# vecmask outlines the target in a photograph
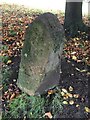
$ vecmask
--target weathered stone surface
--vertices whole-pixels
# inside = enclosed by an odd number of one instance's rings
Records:
[[[19,72],[18,83],[17,83],[18,85],[22,90],[30,95],[34,95],[37,93],[43,94],[44,92],[53,87],[54,87],[59,84],[60,74],[60,57],[62,52],[64,39],[64,32],[63,28],[59,22],[59,21],[56,16],[50,13],[44,13],[34,20],[32,24],[27,28],[25,36],[25,40],[24,45],[22,50],[20,67]]]

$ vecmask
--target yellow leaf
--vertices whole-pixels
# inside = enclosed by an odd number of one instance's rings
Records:
[[[79,107],[78,103],[76,106],[77,107]]]
[[[90,108],[86,107],[85,106],[85,111],[89,113],[90,113]]]
[[[64,96],[66,94],[63,92],[61,92],[61,95]]]
[[[66,89],[63,88],[62,90],[64,93],[68,93]]]
[[[19,42],[15,43],[17,44],[18,47],[20,43]]]
[[[87,75],[90,75],[90,72],[87,72]]]
[[[4,89],[2,88],[4,87],[0,87],[0,90]]]
[[[79,71],[81,72],[86,72],[88,70],[85,69],[83,70]]]
[[[46,116],[51,119],[52,119],[52,115],[51,112],[47,112],[46,114],[45,112],[45,116]]]
[[[69,102],[70,105],[73,105],[74,103],[73,99],[72,101],[71,99]]]
[[[68,95],[64,94],[66,95],[62,98],[66,100],[67,98],[68,100]]]
[[[73,97],[75,98],[79,98],[79,94],[74,94]]]
[[[8,59],[7,64],[9,64],[13,61],[9,60]]]
[[[48,90],[48,95],[53,94],[55,92],[52,90]]]
[[[74,96],[70,93],[67,93],[68,97],[72,98]]]
[[[13,82],[16,82],[16,79],[13,79]]]
[[[76,38],[76,40],[79,40],[81,38]]]
[[[69,88],[69,91],[73,91],[73,87],[71,85]]]
[[[73,55],[72,58],[73,60],[77,60],[77,57]]]
[[[63,101],[63,104],[68,104],[68,102],[67,101]]]
[[[77,71],[82,72],[87,72],[87,70],[86,69],[82,70],[78,69],[80,68],[75,68]]]

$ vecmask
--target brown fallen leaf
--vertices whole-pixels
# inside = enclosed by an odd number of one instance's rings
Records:
[[[77,60],[78,63],[83,61],[81,60]]]
[[[67,93],[68,97],[72,98],[74,96],[70,93]]]
[[[44,116],[46,116],[51,119],[52,119],[53,116],[52,116],[51,112],[47,112],[47,114],[46,112]]]
[[[15,93],[13,93],[10,98],[11,101],[15,96]]]
[[[66,93],[65,96],[63,98],[64,100],[68,99],[68,95]]]
[[[54,93],[56,91],[52,90],[48,90],[48,95],[50,95]]]

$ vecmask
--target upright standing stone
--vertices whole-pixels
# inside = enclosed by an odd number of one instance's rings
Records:
[[[34,95],[37,93],[43,94],[43,93],[49,89],[54,87],[59,84],[60,76],[60,57],[62,52],[64,39],[64,32],[63,28],[59,22],[59,21],[56,16],[50,13],[44,13],[35,19],[31,25],[27,28],[25,36],[25,40],[24,45],[22,50],[20,67],[19,72],[18,81],[18,85],[22,90],[30,95]]]

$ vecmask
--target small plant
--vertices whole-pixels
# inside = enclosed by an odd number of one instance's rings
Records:
[[[17,33],[17,32],[13,30],[10,30],[9,32],[9,36],[13,37],[18,34]]]
[[[21,118],[19,119],[30,118],[45,118],[45,113],[47,112],[47,108],[50,108],[48,109],[50,113],[51,112],[53,116],[54,119],[58,113],[59,114],[62,109],[62,100],[61,96],[59,92],[55,92],[57,93],[52,94],[52,99],[46,98],[46,96],[45,95],[39,96],[30,96],[24,93],[23,93],[19,96],[11,101],[9,105],[9,109],[10,107],[9,111],[5,112],[4,116],[3,117],[5,118],[12,119],[16,118],[15,119]]]
[[[18,119],[19,118],[25,119],[23,118],[41,118],[44,114],[45,113],[44,110],[44,105],[45,103],[44,98],[43,98],[36,96],[29,96],[23,93],[23,94],[20,95],[20,96],[13,100],[12,101],[9,105],[10,106],[10,110],[6,113],[5,114],[4,118],[13,118],[11,119],[16,118]]]
[[[52,112],[53,118],[56,118],[57,113],[58,114],[62,111],[63,107],[62,103],[63,99],[62,100],[60,88],[59,89],[57,86],[56,91],[53,95],[51,99],[50,106],[50,111]]]
[[[9,79],[12,73],[12,72],[9,67],[3,67],[1,72],[2,76],[2,81],[3,89],[5,92],[8,88],[8,86],[10,83]]]
[[[9,78],[12,73],[12,72],[9,67],[10,66],[5,65],[6,64],[9,59],[9,57],[7,56],[3,56],[3,53],[0,57],[0,61],[4,64],[4,66],[3,65],[0,73],[0,75],[3,77],[1,77],[3,88],[4,91],[8,89],[9,82]],[[9,48],[5,45],[1,45],[3,46],[0,46],[0,49],[3,51],[7,51],[8,49]]]
[[[60,110],[61,112],[63,108],[62,105],[62,99],[59,93],[55,93],[55,95],[52,101],[51,102],[51,108],[54,119],[56,116],[56,115],[60,113]]]
[[[6,64],[9,58],[8,56],[4,55],[5,56],[1,55],[0,57],[0,61]],[[9,50],[7,49],[9,48],[5,45],[1,45],[0,48],[0,50],[5,51]]]

